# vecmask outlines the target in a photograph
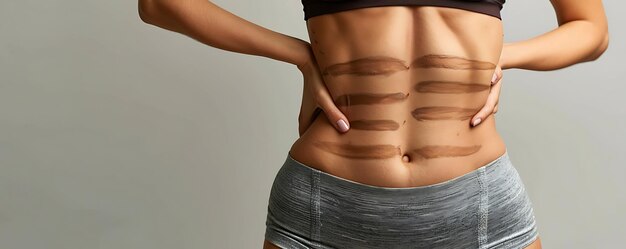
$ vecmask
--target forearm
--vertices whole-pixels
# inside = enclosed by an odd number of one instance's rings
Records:
[[[172,31],[183,34],[212,47],[234,52],[266,57],[293,64],[297,66],[305,64],[310,60],[312,55],[308,42],[267,29],[239,17],[206,0],[181,0],[177,1],[157,0],[139,0],[139,15],[144,22]]]
[[[502,55],[502,69],[515,68],[543,71],[559,69],[578,63],[595,60],[605,51],[608,45],[608,34],[605,29],[600,27],[589,21],[581,20],[576,20],[561,24],[558,28],[528,40],[504,44]]]

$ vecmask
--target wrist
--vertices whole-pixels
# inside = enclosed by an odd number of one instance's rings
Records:
[[[303,73],[311,71],[313,66],[317,66],[316,63],[315,57],[313,53],[312,49],[309,43],[306,43],[302,50],[302,54],[301,58],[296,64],[297,68]]]
[[[504,43],[503,49],[501,57],[502,57],[501,67],[503,70],[506,69],[516,68],[520,69],[524,68],[529,55],[531,53],[528,49],[524,42],[513,42],[511,43]]]
[[[504,43],[500,59],[500,65],[502,70],[513,68],[514,66],[511,61],[511,56],[512,52],[511,47],[512,49],[512,44],[510,43]]]

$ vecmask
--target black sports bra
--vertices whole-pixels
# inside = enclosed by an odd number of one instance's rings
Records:
[[[500,12],[506,0],[301,0],[304,12],[304,20],[307,20],[312,17],[325,14],[361,8],[381,6],[408,5],[415,5],[448,7],[468,10],[493,16],[501,20]]]

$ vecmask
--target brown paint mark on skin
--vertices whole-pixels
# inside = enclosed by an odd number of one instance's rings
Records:
[[[464,146],[438,145],[430,145],[428,146],[424,146],[412,151],[424,158],[428,159],[444,157],[453,157],[468,156],[475,153],[479,151],[482,145]]]
[[[429,54],[420,57],[416,59],[411,63],[411,67],[426,68],[437,68],[460,69],[467,69],[484,70],[495,69],[496,65],[490,62],[470,59],[465,58],[457,56],[449,55],[445,55]]]
[[[392,120],[352,120],[351,119],[350,124],[351,129],[364,130],[370,130],[383,131],[396,130],[399,128],[399,124],[396,122]]]
[[[338,75],[350,75],[363,76],[382,75],[387,76],[395,72],[407,70],[409,69],[405,61],[395,58],[384,56],[371,56],[350,61],[331,65],[325,68],[322,75],[340,76]]]
[[[330,153],[343,157],[358,159],[383,159],[395,157],[400,155],[400,148],[396,146],[390,145],[358,145],[346,144],[331,142],[317,141],[313,143],[317,147]]]
[[[405,100],[409,95],[401,92],[397,93],[385,93],[381,94],[369,93],[349,94],[338,96],[335,100],[336,105],[341,106],[362,105],[383,104],[387,104],[399,102]]]
[[[419,121],[430,120],[443,120],[448,119],[463,120],[470,119],[474,115],[481,109],[477,108],[466,108],[446,106],[431,106],[427,107],[416,108],[412,111],[412,115],[415,119]]]
[[[415,85],[415,89],[417,92],[428,93],[470,93],[484,91],[489,90],[490,86],[485,84],[471,83],[466,83],[454,81],[422,81]]]

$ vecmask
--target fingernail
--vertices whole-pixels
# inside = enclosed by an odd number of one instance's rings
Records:
[[[495,82],[497,78],[497,74],[494,73],[491,80],[491,83],[495,83]]]
[[[341,119],[337,121],[337,124],[341,132],[345,132],[349,129],[347,123],[343,120]]]
[[[472,124],[474,125],[472,126],[474,126],[478,125],[481,121],[481,118],[478,118],[474,120]]]

